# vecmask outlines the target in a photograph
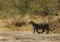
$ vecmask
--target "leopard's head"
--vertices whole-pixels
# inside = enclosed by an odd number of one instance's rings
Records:
[[[31,21],[30,20],[29,24],[33,24],[35,22]]]

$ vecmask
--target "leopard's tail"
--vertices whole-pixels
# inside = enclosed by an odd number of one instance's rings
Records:
[[[56,28],[51,29],[49,28],[50,31],[54,31]]]

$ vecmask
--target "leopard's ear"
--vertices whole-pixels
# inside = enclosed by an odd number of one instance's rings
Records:
[[[28,24],[30,24],[31,19],[30,21],[29,19]]]
[[[32,19],[28,20],[28,23],[33,20],[30,20]]]
[[[28,22],[32,21],[30,20],[32,19],[28,20]]]
[[[29,21],[29,25],[31,22],[32,21]]]

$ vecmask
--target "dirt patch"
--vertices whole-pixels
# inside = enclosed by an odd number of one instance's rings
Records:
[[[14,31],[10,31],[6,29],[4,30],[5,29],[0,29],[0,42],[60,42],[60,34],[33,34],[30,32],[26,32]]]

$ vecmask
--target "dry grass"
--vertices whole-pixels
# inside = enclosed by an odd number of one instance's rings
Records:
[[[18,18],[18,17],[17,18],[16,17],[15,18],[10,18],[10,19],[2,19],[2,20],[0,20],[0,24],[2,24],[0,25],[0,28],[6,28],[12,31],[18,30],[17,31],[20,31],[23,32],[26,31],[26,32],[32,32],[33,30],[32,30],[32,26],[31,26],[28,24],[30,20],[31,21],[31,20],[37,23],[40,23],[44,21],[43,21],[41,16],[32,15],[31,17],[30,15],[25,15],[22,19],[21,17]],[[55,17],[53,18],[54,20],[53,22],[51,21],[53,23],[53,26],[55,24],[58,23],[58,25],[60,26],[60,25],[58,21],[55,21],[58,17]],[[60,33],[60,27],[57,26],[55,31],[53,31],[54,33]],[[22,24],[22,26],[16,26],[16,23],[21,23]],[[45,17],[45,22],[48,22],[48,17],[47,16]],[[17,24],[20,25],[20,24]],[[16,19],[15,19],[16,18]],[[20,19],[19,18],[20,18]],[[55,22],[54,21],[55,21]]]

